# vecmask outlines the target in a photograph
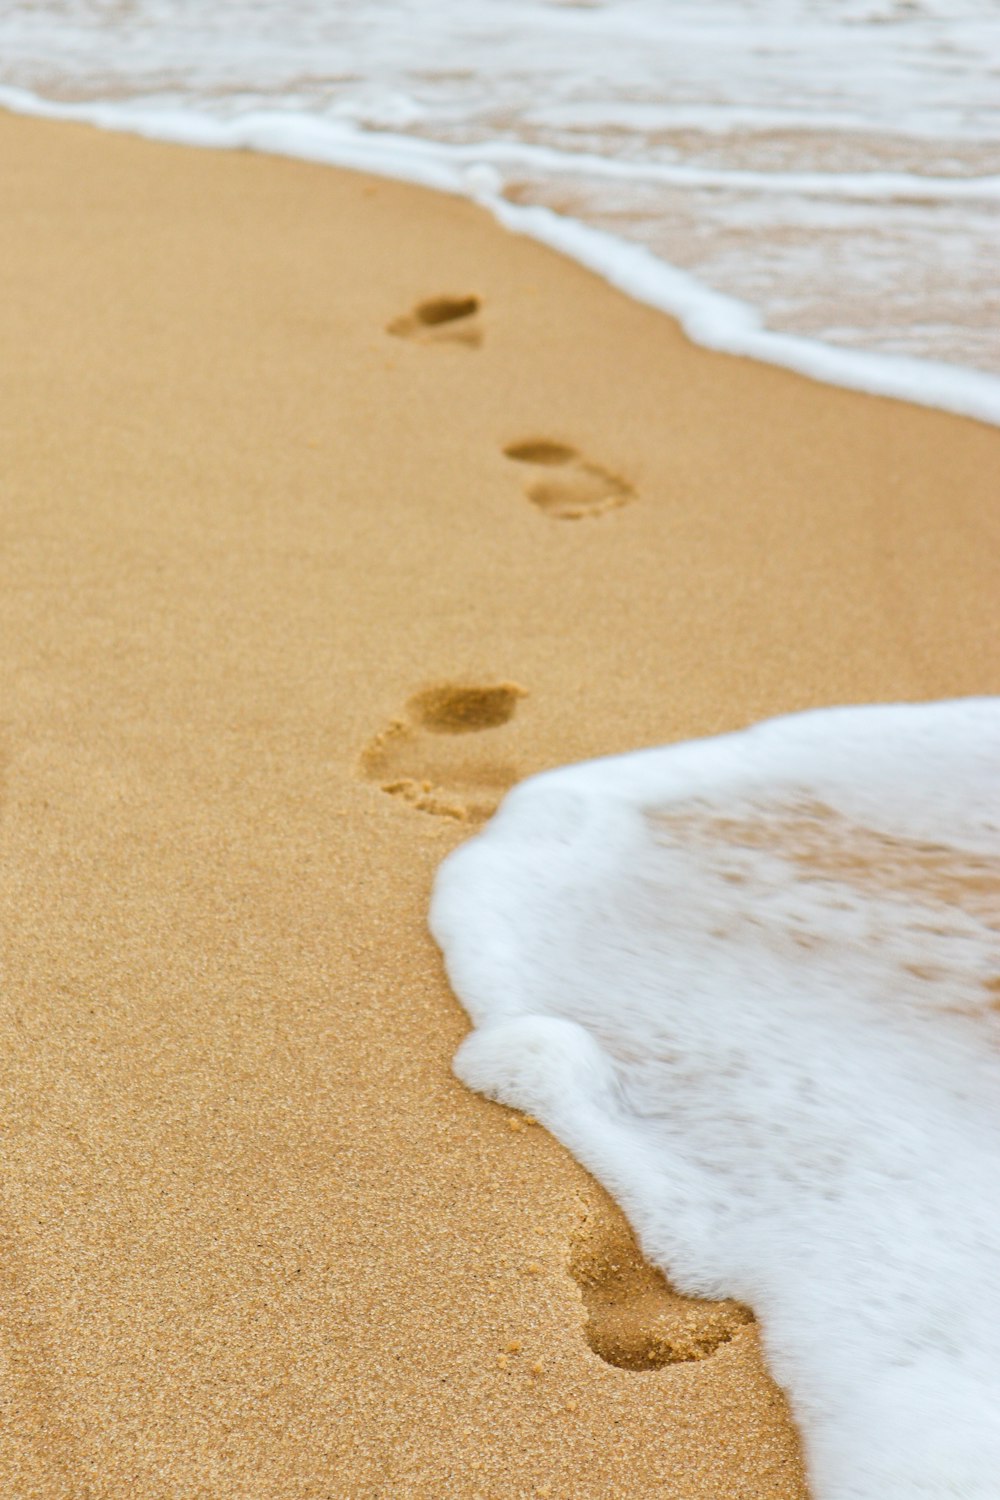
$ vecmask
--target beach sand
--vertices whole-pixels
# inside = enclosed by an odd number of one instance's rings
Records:
[[[793,1425],[763,1363],[757,1329],[739,1310],[678,1300],[640,1263],[607,1197],[547,1134],[464,1090],[448,1069],[466,1027],[424,923],[434,869],[517,778],[569,761],[711,733],[810,705],[996,693],[1000,431],[692,348],[670,322],[532,242],[507,235],[470,203],[315,165],[153,144],[75,126],[0,118],[4,166],[2,621],[3,1180],[0,1492],[9,1497],[319,1500],[406,1496],[801,1500],[806,1493]],[[443,296],[480,305],[447,321],[417,305]]]

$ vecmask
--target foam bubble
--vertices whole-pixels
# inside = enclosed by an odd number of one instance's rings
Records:
[[[477,1025],[455,1059],[458,1074],[473,1087],[541,1119],[623,1204],[646,1252],[687,1293],[743,1299],[759,1314],[768,1364],[791,1399],[817,1500],[996,1500],[1000,1493],[1000,1373],[995,1346],[1000,1306],[1000,699],[814,711],[720,738],[570,767],[523,782],[487,829],[443,863],[430,916],[455,989]]]

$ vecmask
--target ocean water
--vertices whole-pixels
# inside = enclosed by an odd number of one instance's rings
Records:
[[[476,1026],[457,1054],[456,1071],[470,1086],[540,1119],[623,1204],[645,1252],[686,1293],[743,1299],[758,1313],[768,1364],[792,1402],[816,1500],[997,1500],[1000,1495],[1000,847],[1000,698],[930,704],[819,710],[769,722],[741,733],[573,766],[531,778],[513,791],[485,831],[451,855],[440,869],[430,919],[453,985]]]
[[[0,8],[0,103],[67,114],[195,143],[250,145],[405,176],[482,198],[510,225],[576,255],[637,295],[678,315],[700,342],[790,365],[817,376],[1000,420],[1000,289],[996,272],[1000,210],[1000,0],[433,0],[228,0],[222,7],[186,0],[28,0]]]

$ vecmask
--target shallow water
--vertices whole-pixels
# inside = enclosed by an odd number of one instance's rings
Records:
[[[598,761],[538,776],[516,788],[484,833],[453,853],[440,870],[431,916],[453,985],[476,1026],[455,1060],[463,1081],[545,1123],[622,1203],[648,1256],[688,1293],[741,1299],[759,1315],[768,1363],[792,1402],[817,1500],[996,1500],[1000,1493],[1000,1372],[994,1338],[1000,1315],[1000,699],[812,711],[727,737]]]
[[[760,308],[768,327],[856,349],[933,359],[1000,374],[1000,293],[995,272],[1000,194],[1000,0],[837,0],[712,0],[436,0],[289,0],[281,6],[234,0],[221,7],[176,0],[36,0],[0,11],[0,83],[60,101],[106,101],[200,112],[222,121],[266,108],[339,129],[342,140],[418,143],[488,166],[489,182],[511,203],[543,205],[648,248],[710,287]]]

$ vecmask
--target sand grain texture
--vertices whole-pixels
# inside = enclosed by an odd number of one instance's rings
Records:
[[[3,1206],[0,1221],[0,1493],[19,1499],[352,1500],[380,1496],[803,1500],[794,1432],[762,1365],[755,1325],[680,1304],[677,1347],[708,1354],[658,1368],[624,1369],[600,1358],[586,1332],[615,1348],[615,1276],[602,1303],[601,1246],[621,1245],[608,1201],[550,1137],[462,1090],[448,1066],[465,1026],[423,922],[434,868],[512,781],[548,765],[736,727],[762,716],[831,702],[948,696],[1000,689],[993,623],[998,580],[1000,433],[950,417],[814,386],[791,375],[692,349],[669,323],[459,201],[306,164],[161,146],[75,127],[3,118],[2,671]],[[387,332],[428,301],[479,299],[463,337]],[[631,1266],[659,1348],[670,1347],[670,1295]],[[632,1363],[647,1361],[626,1306]]]

